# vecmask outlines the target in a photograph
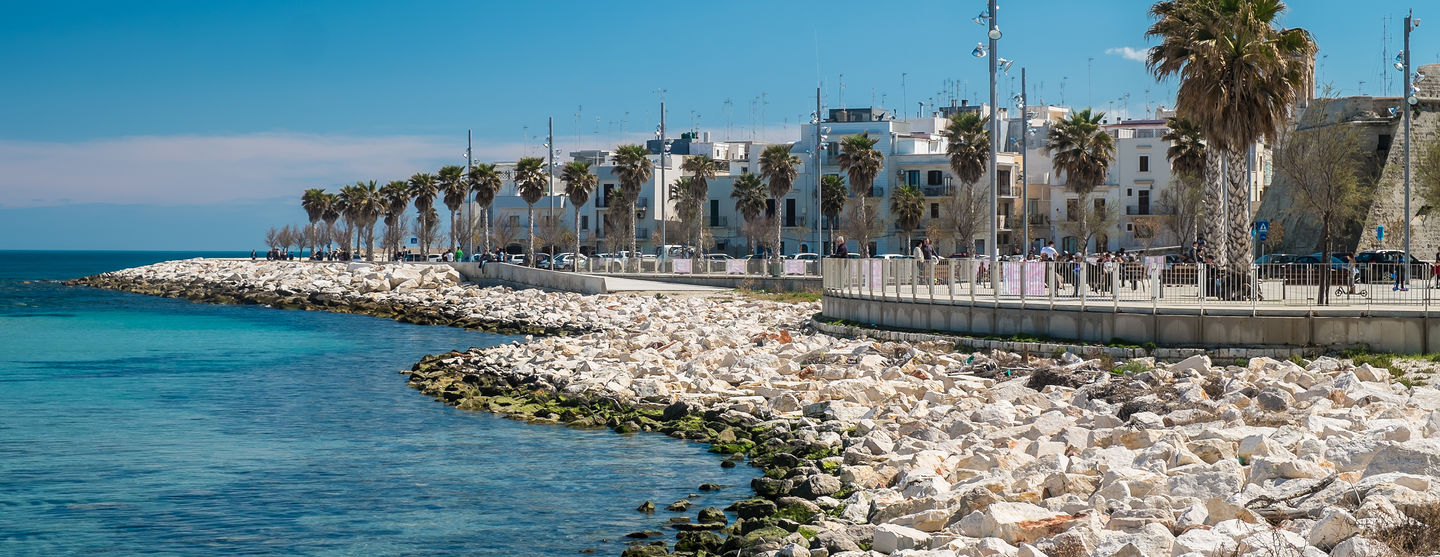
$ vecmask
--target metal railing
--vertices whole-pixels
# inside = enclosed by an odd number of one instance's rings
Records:
[[[821,260],[799,260],[785,259],[776,264],[773,260],[765,258],[736,259],[702,258],[660,258],[650,255],[637,258],[623,256],[589,257],[579,262],[579,272],[590,274],[641,274],[715,276],[784,277],[819,277],[822,267]],[[560,270],[571,271],[570,265],[564,265]]]
[[[1295,264],[1253,265],[1241,272],[1199,264],[1167,264],[1161,256],[1134,261],[1001,261],[997,270],[987,260],[957,259],[925,262],[911,259],[824,259],[823,289],[826,296],[903,302],[994,305],[1019,303],[1021,307],[1065,307],[1089,310],[1163,313],[1167,309],[1192,308],[1200,311],[1311,312],[1328,308],[1425,310],[1440,293],[1440,280],[1428,264],[1412,265],[1410,280],[1395,277],[1398,264],[1340,265]]]

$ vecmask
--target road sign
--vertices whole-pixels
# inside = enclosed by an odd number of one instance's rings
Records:
[[[1383,241],[1384,235],[1384,229],[1383,225],[1376,227],[1376,241]]]
[[[408,245],[413,246],[417,246],[419,245],[418,238],[417,236],[412,236],[408,238]]]
[[[1267,241],[1268,235],[1269,224],[1268,220],[1260,220],[1255,223],[1257,241],[1262,242]]]

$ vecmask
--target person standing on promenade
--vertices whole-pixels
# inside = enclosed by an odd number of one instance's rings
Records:
[[[845,244],[845,237],[837,235],[834,240],[835,247],[834,248],[833,257],[843,259],[848,258],[848,251]]]

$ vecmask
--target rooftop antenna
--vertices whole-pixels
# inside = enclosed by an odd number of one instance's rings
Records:
[[[1093,104],[1093,63],[1094,57],[1089,57],[1087,63],[1087,104]]]
[[[1061,81],[1059,85],[1059,94],[1060,98],[1059,105],[1064,107],[1065,103],[1065,86],[1069,76],[1064,76]]]
[[[766,136],[765,128],[767,120],[766,113],[768,106],[768,93],[762,91],[761,100],[761,116],[760,129],[762,136],[762,140],[764,140]]]
[[[1388,25],[1392,18],[1388,14],[1382,18],[1382,51],[1380,75],[1382,90],[1380,94],[1383,96],[1390,92],[1390,86],[1391,78],[1388,69],[1389,59],[1388,48],[1390,37],[1388,31]]]
[[[733,110],[733,102],[731,98],[727,97],[723,102],[725,118],[726,118],[726,140],[730,139],[733,134],[732,130]]]
[[[901,82],[902,92],[902,110],[905,110],[905,107],[908,106],[908,97],[905,80],[906,80],[907,72],[902,72]],[[905,117],[902,113],[901,118]]]
[[[576,123],[576,149],[583,149],[583,146],[581,142],[582,130],[582,119],[583,105],[578,105],[575,115]]]
[[[842,108],[846,108],[844,97],[845,89],[844,78],[844,74],[840,72],[839,77],[839,103]]]

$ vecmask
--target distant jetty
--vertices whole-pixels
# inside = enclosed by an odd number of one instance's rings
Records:
[[[1203,354],[1172,364],[1142,358],[1123,363],[1064,354],[958,351],[953,343],[880,342],[822,334],[811,320],[820,306],[757,300],[738,293],[697,296],[579,295],[468,286],[444,266],[282,263],[191,259],[78,279],[81,284],[201,300],[355,312],[450,325],[474,323],[544,335],[526,342],[429,356],[407,371],[412,386],[446,404],[524,419],[636,431],[655,431],[711,444],[712,450],[764,468],[751,486],[758,496],[731,505],[736,521],[711,508],[669,526],[680,531],[674,547],[640,538],[624,555],[738,551],[748,555],[866,555],[868,551],[914,555],[1200,555],[1313,553],[1374,554],[1384,544],[1431,543],[1440,524],[1440,390],[1425,385],[1419,361],[1349,359],[1213,361]],[[639,511],[690,513],[682,500],[665,511],[646,501]],[[1440,550],[1416,544],[1414,554]]]

